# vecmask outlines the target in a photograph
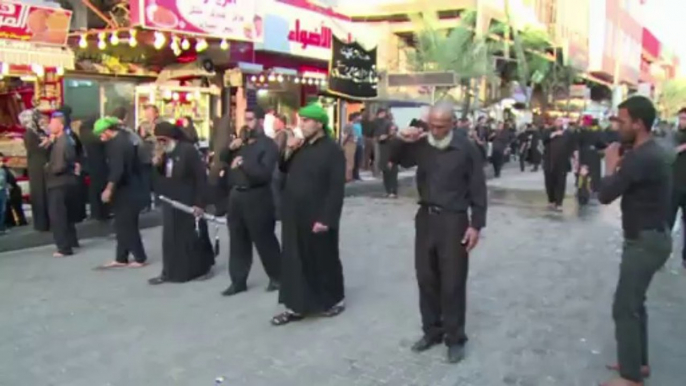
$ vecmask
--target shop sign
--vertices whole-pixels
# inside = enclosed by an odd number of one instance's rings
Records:
[[[46,7],[2,0],[0,3],[0,39],[20,41],[26,41],[34,43],[57,45],[66,45],[72,13],[71,11],[60,9],[62,8]]]
[[[132,24],[151,29],[173,32],[183,34],[190,34],[245,41],[256,42],[263,40],[263,20],[257,11],[257,2],[253,0],[131,0],[131,18]]]
[[[265,36],[264,41],[255,45],[256,49],[327,61],[331,58],[334,36],[348,42],[353,41],[352,31],[359,31],[360,25],[356,25],[347,17],[323,9],[318,11],[312,7],[304,7],[295,5],[293,1],[274,1],[268,1],[269,5],[264,7],[265,21]]]

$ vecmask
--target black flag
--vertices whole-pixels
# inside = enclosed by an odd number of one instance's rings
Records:
[[[377,49],[365,50],[358,42],[345,43],[333,35],[332,52],[332,57],[330,62],[328,86],[328,91],[333,94],[351,98],[367,99],[376,98],[378,95],[378,79],[376,67],[377,57]]]

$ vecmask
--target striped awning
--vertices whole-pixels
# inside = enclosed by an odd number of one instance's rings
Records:
[[[61,67],[66,70],[70,70],[74,69],[74,54],[69,48],[55,47],[43,47],[33,46],[24,48],[4,46],[6,47],[0,47],[0,62],[15,65],[39,65],[45,67]]]

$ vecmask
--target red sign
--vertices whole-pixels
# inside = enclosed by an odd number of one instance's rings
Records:
[[[0,0],[0,39],[14,40],[57,45],[66,45],[72,13],[71,11],[55,8],[12,2],[4,0]]]
[[[329,27],[322,26],[320,31],[315,30],[311,31],[306,29],[301,29],[300,19],[295,19],[295,28],[289,31],[288,40],[292,42],[296,42],[301,44],[303,49],[310,46],[325,48],[332,48],[332,31]]]

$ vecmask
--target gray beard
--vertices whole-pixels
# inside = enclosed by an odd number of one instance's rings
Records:
[[[447,148],[450,144],[454,135],[452,131],[442,139],[438,140],[433,135],[429,133],[428,138],[428,143],[432,146],[440,150],[443,150]]]
[[[174,151],[176,147],[177,144],[176,141],[169,141],[167,145],[165,146],[164,151],[164,152],[168,154]]]

